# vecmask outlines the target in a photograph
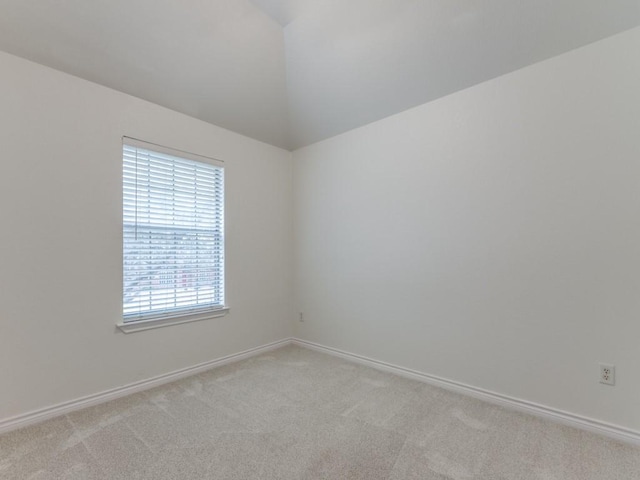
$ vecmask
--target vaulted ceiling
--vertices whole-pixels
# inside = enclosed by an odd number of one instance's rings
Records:
[[[131,0],[0,0],[0,49],[141,98],[283,148],[296,149],[639,25],[640,0]]]

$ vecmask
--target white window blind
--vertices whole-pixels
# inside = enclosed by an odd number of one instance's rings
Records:
[[[224,170],[221,164],[213,160],[201,162],[185,156],[196,157],[124,137],[123,144],[123,323],[194,314],[224,308]]]

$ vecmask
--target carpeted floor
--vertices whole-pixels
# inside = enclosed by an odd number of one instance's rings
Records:
[[[640,479],[640,449],[546,421],[291,345],[271,353],[220,368],[184,380],[0,436],[0,479],[49,479],[279,479],[386,479],[579,480]]]

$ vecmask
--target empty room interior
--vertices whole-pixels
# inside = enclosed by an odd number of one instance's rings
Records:
[[[640,479],[640,0],[127,0],[0,0],[0,479],[274,479],[579,480]]]

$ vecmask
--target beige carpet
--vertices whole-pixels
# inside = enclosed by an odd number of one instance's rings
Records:
[[[188,379],[62,417],[0,437],[0,478],[5,479],[317,479],[391,479],[574,480],[640,479],[640,449],[518,413],[301,348],[290,346],[258,357],[216,369]]]

